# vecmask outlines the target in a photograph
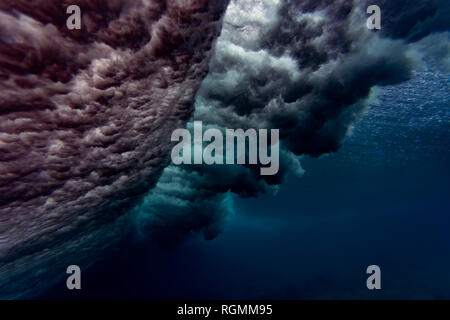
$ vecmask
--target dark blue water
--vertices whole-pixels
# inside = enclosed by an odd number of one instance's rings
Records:
[[[275,197],[270,196],[249,200],[236,200],[235,213],[222,235],[213,241],[206,241],[195,237],[175,248],[165,249],[150,245],[137,247],[126,244],[100,264],[83,273],[83,290],[79,292],[68,292],[63,282],[47,292],[43,298],[176,298],[180,299],[209,298],[248,299],[257,298],[286,299],[308,298],[384,298],[421,299],[450,298],[450,115],[449,76],[431,65],[417,70],[413,80],[398,86],[381,88],[379,97],[370,107],[367,113],[355,126],[352,136],[347,139],[339,153],[318,159],[303,158],[302,164],[306,172],[303,178],[291,177]],[[365,269],[372,264],[380,265],[382,273],[382,291],[367,291]]]

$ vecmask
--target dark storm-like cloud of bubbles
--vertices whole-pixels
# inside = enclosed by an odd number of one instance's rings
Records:
[[[0,297],[14,297],[33,293],[64,274],[68,264],[86,264],[117,242],[130,222],[142,240],[153,234],[164,243],[183,240],[191,231],[202,232],[209,240],[218,234],[233,211],[231,195],[252,196],[275,191],[289,172],[302,173],[297,156],[307,154],[316,156],[337,150],[352,123],[363,112],[372,86],[396,83],[409,79],[411,69],[406,43],[416,41],[434,31],[447,30],[444,2],[428,1],[380,1],[383,12],[383,29],[375,34],[365,28],[365,9],[368,4],[363,1],[315,1],[241,0],[232,2],[208,75],[197,96],[194,119],[223,128],[278,128],[281,134],[280,173],[276,176],[261,177],[257,168],[241,166],[218,166],[168,167],[160,177],[161,170],[169,164],[170,145],[168,141],[173,130],[184,127],[193,111],[193,98],[207,72],[214,41],[222,25],[220,18],[228,1],[134,0],[91,1],[85,0],[41,0],[37,1],[1,0],[0,5]],[[77,3],[83,10],[83,29],[67,31],[65,7]],[[138,195],[149,190],[158,181],[141,204]]]
[[[377,5],[383,8],[383,14],[385,17],[385,27],[381,32],[383,36],[398,39],[403,39],[408,42],[413,42],[418,41],[434,32],[446,31],[450,30],[450,2],[443,0],[413,1],[399,0],[401,1],[378,0],[374,1],[366,0],[364,5]]]
[[[372,96],[372,87],[395,84],[408,80],[412,75],[412,59],[409,55],[410,44],[436,32],[449,30],[449,1],[420,1],[394,0],[390,1],[306,0],[302,1],[252,0],[231,1],[226,14],[224,26],[208,76],[204,81],[197,96],[193,120],[202,121],[206,125],[223,128],[257,128],[280,129],[281,146],[280,171],[277,176],[260,176],[257,168],[245,166],[171,166],[165,170],[157,185],[147,196],[145,201],[136,211],[139,234],[154,235],[165,243],[184,238],[193,231],[203,233],[208,239],[221,232],[227,219],[233,212],[233,195],[248,197],[268,193],[274,193],[290,172],[301,176],[303,171],[298,158],[303,155],[318,156],[338,151],[345,136],[349,134],[353,122],[361,116]],[[382,9],[382,31],[369,31],[366,26],[366,8],[377,3]],[[162,238],[160,228],[165,230]]]
[[[170,147],[168,140],[172,131],[185,125],[193,110],[194,95],[207,73],[214,42],[220,33],[227,0],[120,0],[102,1],[80,0],[1,0],[0,5],[0,298],[9,298],[31,294],[65,276],[67,266],[73,264],[84,266],[93,261],[119,240],[126,226],[126,213],[138,202],[139,196],[152,188],[169,161]],[[68,30],[66,8],[70,5],[78,5],[82,12],[81,30]]]

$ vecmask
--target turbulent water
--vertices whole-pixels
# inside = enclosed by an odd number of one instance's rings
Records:
[[[435,169],[448,173],[442,164],[448,157],[449,134],[448,89],[448,20],[449,4],[444,1],[376,1],[383,9],[384,26],[380,32],[369,31],[365,25],[367,1],[295,1],[283,0],[181,1],[73,1],[83,9],[85,29],[72,33],[65,29],[64,1],[45,2],[3,1],[0,6],[0,297],[32,296],[65,274],[65,265],[72,264],[89,265],[126,236],[134,242],[170,246],[186,240],[194,232],[210,240],[220,235],[238,210],[233,203],[233,199],[253,197],[277,193],[289,175],[305,176],[307,186],[309,171],[317,176],[313,188],[325,187],[320,180],[351,168],[373,182],[365,188],[375,193],[377,189],[418,191],[412,186],[430,181]],[[221,128],[254,128],[281,129],[280,173],[274,177],[261,177],[256,166],[169,166],[170,134],[175,128],[188,126],[190,120],[202,120],[206,125]],[[322,194],[345,208],[351,197],[344,196],[345,186],[351,187],[352,175],[336,175],[349,182],[336,189],[324,189]],[[306,193],[307,200],[297,206],[300,213],[320,208],[321,196]],[[380,170],[407,173],[407,179],[383,184]],[[276,211],[264,210],[255,205],[255,215],[278,215]],[[319,157],[326,166],[314,165],[309,156]],[[349,187],[348,195],[364,196]]]
[[[139,195],[147,191],[155,184],[161,171],[167,165],[171,131],[185,124],[192,111],[192,101],[200,83],[206,75],[214,41],[220,33],[226,1],[72,1],[83,9],[83,29],[72,32],[66,28],[66,1],[1,1],[0,6],[0,162],[0,296],[13,297],[39,288],[42,283],[51,282],[57,269],[68,263],[64,258],[79,256],[79,264],[88,264],[107,247],[116,242],[125,231],[125,224],[120,219],[138,199]]]
[[[129,243],[86,273],[88,288],[79,293],[69,293],[62,282],[46,292],[43,298],[132,298],[219,299],[336,298],[429,299],[450,297],[448,276],[450,243],[448,235],[450,202],[450,172],[448,165],[450,158],[450,134],[449,75],[431,61],[424,62],[414,70],[414,77],[406,83],[378,89],[376,99],[372,101],[365,115],[355,123],[352,132],[338,153],[318,159],[304,158],[302,162],[305,172],[302,178],[291,178],[280,187],[277,195],[235,201],[234,214],[219,237],[207,242],[195,238],[168,250],[149,245],[136,247]],[[373,262],[382,266],[384,290],[378,293],[369,292],[365,287],[365,267]]]

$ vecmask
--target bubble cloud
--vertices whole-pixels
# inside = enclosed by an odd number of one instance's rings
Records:
[[[107,236],[121,229],[117,221],[139,197],[156,183],[162,169],[167,165],[171,131],[184,125],[192,112],[194,95],[207,72],[214,42],[221,30],[222,16],[228,1],[193,0],[189,1],[138,0],[90,1],[7,1],[0,2],[0,265],[0,296],[8,297],[24,293],[25,288],[33,288],[33,281],[48,282],[65,262],[63,257],[80,256],[75,252],[84,252],[86,259],[99,254],[109,240]],[[66,25],[66,7],[77,4],[82,10],[81,30],[67,30]],[[42,273],[40,277],[31,277],[35,272]]]
[[[233,212],[233,196],[252,197],[265,193],[274,193],[289,173],[302,174],[300,158],[307,155],[316,157],[338,151],[353,124],[363,113],[375,87],[396,84],[410,79],[413,61],[409,50],[418,41],[448,30],[449,1],[281,0],[115,0],[110,1],[2,0],[0,7],[0,298],[31,295],[64,273],[66,265],[91,263],[128,231],[141,240],[173,244],[198,231],[208,240],[218,235]],[[258,165],[203,166],[170,166],[171,133],[176,129],[189,127],[188,121],[201,121],[207,126],[222,129],[280,129],[280,169],[276,176],[260,176]],[[82,10],[81,30],[67,30],[66,7],[77,4]],[[368,5],[378,5],[382,11],[381,31],[370,31],[366,26]]]
[[[157,187],[148,194],[138,214],[139,226],[153,234],[160,235],[158,227],[162,225],[173,234],[204,233],[210,239],[212,231],[220,232],[228,214],[233,211],[233,195],[252,197],[265,193],[275,193],[288,174],[302,175],[303,171],[299,160],[303,155],[316,157],[338,151],[344,139],[351,131],[353,122],[362,116],[376,86],[392,85],[411,79],[413,62],[410,52],[415,42],[438,32],[449,29],[448,20],[443,18],[450,6],[442,1],[369,1],[291,0],[233,0],[227,8],[223,30],[216,47],[210,70],[197,95],[193,119],[215,128],[254,128],[279,129],[281,143],[279,175],[272,177],[261,177],[256,166],[172,166],[165,170]],[[382,29],[378,31],[368,30],[366,8],[374,3],[382,8]],[[152,205],[153,201],[164,202],[164,209],[157,215]],[[189,205],[179,207],[179,203],[189,198]],[[187,219],[189,223],[180,228],[179,222]],[[205,225],[205,215],[210,223]],[[186,184],[190,192],[187,198]],[[212,200],[217,210],[213,211]],[[224,210],[224,203],[230,208]],[[169,212],[177,212],[176,217]],[[158,215],[158,223],[153,219]]]

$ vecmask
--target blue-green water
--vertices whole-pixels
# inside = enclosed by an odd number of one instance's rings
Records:
[[[44,298],[226,298],[230,299],[253,298],[403,298],[450,298],[450,169],[450,116],[449,75],[430,65],[417,70],[412,80],[399,86],[380,88],[378,100],[371,105],[366,115],[356,124],[352,135],[345,142],[339,153],[318,159],[303,159],[302,164],[307,173],[301,178],[291,177],[275,197],[271,196],[248,200],[236,200],[236,213],[221,236],[211,241],[194,238],[174,248],[140,247],[127,244],[111,257],[84,274],[84,289],[80,292],[68,292],[63,282],[47,292]],[[380,265],[382,272],[382,290],[374,292],[366,289],[366,267],[372,264]]]

